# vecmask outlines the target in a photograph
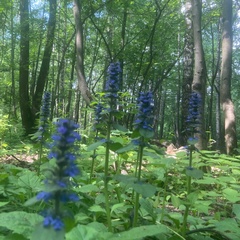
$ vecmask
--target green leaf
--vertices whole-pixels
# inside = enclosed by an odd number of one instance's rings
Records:
[[[94,205],[90,207],[89,210],[89,211],[94,212],[101,212],[106,213],[106,210],[100,206],[98,205]]]
[[[116,203],[118,204],[114,204],[111,208],[111,213],[113,213],[116,209],[124,207],[125,204],[123,203]]]
[[[144,137],[144,138],[148,138],[149,139],[153,137],[154,135],[154,131],[146,129],[139,129],[139,131],[140,135]]]
[[[126,146],[117,150],[116,152],[118,153],[122,153],[135,150],[136,146],[133,144],[131,143]]]
[[[131,184],[131,185],[136,192],[140,194],[144,197],[150,197],[154,195],[156,191],[156,187],[150,184],[144,183],[133,183],[135,184]]]
[[[225,219],[220,221],[216,223],[215,224],[216,228],[215,229],[220,232],[224,234],[229,237],[232,237],[229,239],[240,239],[240,235],[239,226],[235,219],[231,218],[227,218]]]
[[[108,232],[108,230],[106,226],[102,223],[96,222],[92,222],[87,225],[87,226],[92,228],[98,232]]]
[[[233,204],[233,210],[232,210],[234,214],[235,214],[238,219],[240,219],[240,204]]]
[[[197,192],[190,192],[192,193],[188,194],[187,199],[191,202],[189,203],[193,204],[197,201],[199,193]]]
[[[194,169],[186,169],[186,175],[190,177],[198,179],[202,178],[204,174],[202,170],[197,169],[193,168]]]
[[[27,188],[28,189],[32,189],[30,190],[34,191],[38,192],[42,185],[41,180],[37,175],[35,172],[27,171],[29,172],[24,172],[23,175],[18,178],[18,185],[21,187]]]
[[[65,238],[65,231],[63,230],[57,231],[50,227],[49,228],[43,227],[42,223],[40,224],[38,224],[33,232],[33,233],[30,239],[33,240],[64,240]]]
[[[0,240],[26,240],[28,239],[24,236],[19,234],[13,233],[15,234],[9,234],[6,236],[0,236]]]
[[[0,173],[0,182],[1,182],[8,178],[8,174],[6,173]]]
[[[155,217],[155,214],[153,206],[148,199],[141,198],[139,202],[140,202],[141,207],[144,208],[147,213],[153,218]]]
[[[12,231],[15,233],[23,235],[27,237],[30,237],[31,233],[33,230],[35,225],[43,220],[43,217],[35,213],[30,213],[19,211],[13,211],[15,212],[0,213],[0,226],[3,227],[4,227]]]
[[[94,150],[105,143],[105,142],[101,140],[101,141],[96,142],[88,146],[87,151],[93,151]]]
[[[134,183],[137,179],[136,177],[129,175],[116,175],[112,178],[115,179],[117,181],[127,184],[129,184]]]
[[[141,136],[138,129],[135,129],[132,133],[131,139],[132,137],[132,139],[137,138]]]
[[[234,203],[238,201],[240,201],[240,196],[238,192],[238,191],[235,190],[230,188],[227,188],[223,190],[223,194],[226,199],[231,202]]]
[[[87,193],[91,192],[95,192],[99,191],[99,189],[96,185],[90,184],[86,185],[81,187],[82,188],[77,189],[78,192]]]
[[[82,223],[90,219],[90,218],[87,214],[80,212],[79,213],[75,215],[75,221],[79,223],[81,222]]]
[[[115,151],[115,152],[123,147],[123,145],[121,143],[117,142],[112,142],[109,144],[109,148],[111,151]]]
[[[99,232],[94,229],[94,228],[87,226],[81,225],[77,225],[76,227],[71,230],[71,231],[66,234],[66,240],[94,240],[98,239]],[[46,239],[48,239],[47,237]]]
[[[0,207],[7,205],[9,202],[0,202]]]
[[[209,208],[211,208],[210,206],[212,203],[212,201],[206,201],[200,200],[202,201],[197,201],[194,205],[194,206],[198,211],[206,214],[206,216],[209,212]]]
[[[113,125],[114,128],[122,132],[128,132],[128,129],[125,127],[119,124],[115,123]]]
[[[153,173],[157,179],[157,180],[161,180],[161,181],[165,179],[165,175],[166,171],[162,168],[157,168],[157,169],[153,171]]]
[[[128,231],[123,232],[114,234],[114,236],[113,237],[109,237],[108,240],[141,240],[145,238],[146,237],[157,235],[159,239],[164,240],[168,240],[172,235],[176,235],[174,237],[175,240],[180,240],[180,239],[184,240],[184,238],[174,232],[166,226],[164,225],[146,225],[148,226],[144,226],[133,228]]]
[[[171,200],[174,207],[178,208],[182,203],[182,202],[177,196],[173,195],[171,195]]]
[[[27,200],[24,204],[24,206],[30,206],[40,201],[40,200],[37,199],[35,195],[34,197]]]

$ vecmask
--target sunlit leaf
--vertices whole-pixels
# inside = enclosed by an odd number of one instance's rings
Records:
[[[38,175],[34,172],[27,171],[29,172],[24,172],[23,175],[18,178],[18,185],[25,188],[30,189],[32,189],[34,191],[39,191],[39,189],[40,189],[42,185],[41,180]]]
[[[178,208],[182,203],[182,201],[176,196],[172,194],[171,197],[171,201],[173,205],[173,206]]]
[[[227,188],[223,190],[223,194],[226,199],[231,202],[234,203],[238,201],[240,201],[240,193],[239,195],[238,191],[235,190],[230,188]]]
[[[101,141],[103,140],[96,142],[88,146],[87,151],[93,151],[94,150],[105,143],[105,141]]]
[[[0,207],[7,205],[9,202],[0,202]]]
[[[89,211],[94,212],[101,212],[106,213],[106,210],[100,206],[98,205],[94,205],[90,207],[89,210]]]
[[[90,184],[86,185],[85,185],[78,189],[76,190],[83,193],[95,192],[99,191],[99,189],[96,185]]]
[[[123,232],[114,234],[114,236],[113,237],[109,237],[108,240],[141,240],[145,238],[146,237],[157,235],[159,239],[164,240],[168,240],[173,234],[175,240],[183,240],[185,239],[164,225],[147,225],[149,226],[145,226],[137,227],[133,228],[128,231]]]
[[[31,234],[35,225],[41,222],[43,219],[41,216],[35,213],[30,213],[19,211],[16,211],[12,212],[0,213],[0,226],[3,227],[4,227],[12,231],[15,233],[21,234],[27,237],[30,237]]]
[[[46,239],[53,240],[64,240],[65,238],[65,233],[64,229],[56,231],[51,227],[47,228],[43,227],[43,225],[42,224],[38,224],[34,230],[32,236],[31,235],[31,240],[48,240]]]
[[[82,225],[77,225],[76,227],[71,230],[71,231],[66,234],[66,240],[94,240],[98,239],[99,232],[94,229],[94,228]]]
[[[136,147],[134,144],[131,143],[126,146],[117,150],[116,152],[118,153],[122,153],[130,151],[132,151],[137,148]]]

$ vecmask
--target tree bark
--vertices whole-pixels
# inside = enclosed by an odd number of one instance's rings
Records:
[[[224,115],[225,142],[225,145],[227,154],[233,154],[234,150],[237,146],[236,127],[236,123],[234,105],[231,99],[231,88],[232,66],[232,0],[223,0],[223,21],[222,44],[222,58],[220,82],[220,99]]]
[[[206,85],[206,67],[203,47],[202,42],[202,33],[201,29],[202,13],[202,1],[200,0],[192,0],[192,5],[193,27],[194,49],[194,70],[192,87],[192,91],[194,91],[200,94],[202,99],[202,101],[200,113],[200,121],[199,134],[197,134],[198,139],[198,143],[197,146],[199,150],[204,149],[206,149],[207,145],[205,129],[204,114],[205,97]]]
[[[188,137],[186,133],[187,126],[186,121],[188,114],[188,110],[189,100],[191,92],[191,87],[193,79],[193,70],[194,56],[193,51],[194,53],[193,44],[193,33],[192,12],[192,4],[191,0],[186,0],[185,7],[185,21],[186,25],[185,40],[185,44],[183,56],[184,57],[183,68],[183,72],[182,93],[182,101],[181,122],[181,136],[179,140],[180,144],[180,145],[185,146],[187,143],[187,137]]]
[[[17,119],[17,106],[15,86],[16,86],[15,83],[15,40],[14,25],[14,20],[13,7],[11,7],[11,78],[12,82],[11,91],[11,103],[10,103],[12,107],[10,112],[12,112],[15,119]]]
[[[73,14],[74,14],[76,33],[76,69],[78,80],[78,86],[80,91],[83,98],[86,102],[89,105],[92,99],[92,97],[87,85],[84,69],[84,53],[83,34],[83,23],[81,19],[81,4],[80,0],[74,0]]]
[[[20,3],[20,55],[19,82],[19,89],[20,107],[22,122],[22,124],[25,130],[26,135],[30,134],[32,132],[31,125],[32,127],[33,118],[31,109],[31,105],[29,95],[29,1],[27,0],[21,0]]]
[[[32,102],[33,108],[34,117],[36,117],[36,112],[37,114],[40,110],[42,98],[43,93],[45,85],[47,81],[49,70],[52,51],[55,31],[56,21],[56,9],[57,5],[56,4],[56,0],[49,0],[50,6],[50,12],[48,24],[47,33],[46,45],[45,45],[43,57],[41,65],[36,87]]]

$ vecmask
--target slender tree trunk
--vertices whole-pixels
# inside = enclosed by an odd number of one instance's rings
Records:
[[[70,113],[72,102],[73,88],[72,84],[73,86],[74,78],[74,72],[76,60],[76,48],[74,48],[73,57],[72,56],[71,70],[71,74],[69,86],[68,95],[68,101],[66,107],[66,114],[68,117],[72,117],[72,115],[74,114]]]
[[[165,112],[166,96],[166,90],[162,90],[161,93],[162,93],[161,97],[160,108],[160,117],[159,115],[160,122],[159,120],[160,124],[160,131],[159,135],[160,139],[162,139],[164,134],[164,130],[165,114],[164,116]]]
[[[44,25],[45,25],[44,21],[42,21],[40,27],[39,26],[38,37],[39,37],[38,42],[38,49],[35,58],[35,62],[34,60],[31,67],[32,69],[32,75],[30,83],[30,98],[33,99],[35,89],[37,80],[37,74],[39,70],[39,65],[40,61],[41,51],[43,47],[43,43],[45,27]],[[46,14],[46,6],[47,2],[45,0],[42,15],[42,19],[44,19],[44,17]],[[31,28],[34,28],[34,24],[32,22]]]
[[[221,116],[221,112],[220,95],[220,68],[217,74],[216,81],[216,114],[216,149],[220,151],[225,147],[223,147],[224,145],[222,139],[222,126],[221,122],[222,122]]]
[[[198,142],[197,146],[199,150],[204,149],[207,147],[206,135],[205,131],[204,112],[205,99],[206,83],[206,67],[204,54],[202,42],[201,19],[202,19],[202,1],[200,0],[192,0],[192,6],[193,26],[194,48],[194,70],[192,87],[192,91],[194,91],[200,94],[202,99],[202,104],[200,112],[200,123],[198,138]]]
[[[221,83],[220,88],[220,99],[224,115],[224,122],[226,150],[227,154],[233,154],[234,150],[237,146],[236,127],[236,123],[234,105],[231,99],[231,88],[232,66],[232,0],[223,0],[223,21],[222,44],[222,57],[221,74],[220,79]]]
[[[11,8],[11,78],[12,82],[11,91],[11,104],[12,108],[11,111],[13,115],[14,118],[17,119],[17,113],[16,100],[15,83],[15,41],[14,26],[14,22],[13,17],[14,19],[13,10],[13,5]]]
[[[31,105],[29,97],[29,4],[28,0],[21,0],[20,3],[20,56],[19,83],[19,88],[20,108],[21,112],[22,124],[25,130],[26,135],[32,133],[32,127],[33,117],[31,109]]]
[[[120,91],[124,90],[123,89],[123,74],[124,68],[123,70],[124,64],[124,53],[126,41],[126,27],[128,15],[128,10],[127,12],[129,2],[127,1],[125,1],[124,4],[124,8],[122,24],[121,33],[121,42],[122,52],[119,58],[121,71],[119,75],[120,81]]]
[[[180,145],[184,146],[185,145],[187,144],[187,139],[188,137],[186,133],[187,126],[186,125],[186,121],[188,114],[188,108],[190,95],[191,91],[191,87],[193,79],[193,65],[194,61],[193,46],[193,37],[192,8],[192,4],[191,0],[186,0],[185,7],[185,20],[186,26],[185,39],[184,56],[183,54],[184,59],[183,66],[183,72],[182,93],[181,126],[181,130]]]
[[[49,0],[50,6],[50,12],[47,31],[47,36],[46,43],[43,56],[39,74],[35,91],[32,102],[33,106],[34,117],[36,117],[36,112],[37,114],[40,110],[40,109],[44,88],[47,81],[49,70],[52,51],[55,31],[56,21],[56,9],[57,5],[56,4],[56,0]]]
[[[73,10],[75,22],[76,34],[76,56],[77,60],[76,63],[76,69],[78,80],[78,86],[82,95],[83,99],[85,100],[87,104],[90,104],[92,97],[88,88],[85,76],[84,67],[84,54],[83,35],[83,23],[81,17],[81,1],[79,0],[74,0],[74,5]]]

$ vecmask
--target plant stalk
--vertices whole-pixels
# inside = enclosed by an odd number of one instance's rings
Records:
[[[137,184],[140,184],[141,177],[142,163],[143,157],[144,141],[144,137],[141,137],[140,139],[140,143],[139,147],[137,163],[138,163],[137,180]],[[137,226],[138,218],[139,202],[139,193],[136,193],[134,205],[134,214],[133,223],[133,227],[135,227]]]
[[[111,123],[112,114],[110,112],[109,115],[109,120],[107,126],[107,130],[106,147],[105,161],[104,176],[104,188],[105,200],[106,212],[108,227],[108,231],[111,232],[112,232],[112,228],[111,215],[109,199],[108,182],[109,174],[108,170],[109,166],[110,148],[109,147],[110,141]]]
[[[188,202],[185,206],[186,208],[184,212],[183,220],[182,233],[183,237],[187,236],[186,235],[187,229],[187,221],[189,213],[190,207],[190,202],[188,205]],[[192,177],[191,176],[187,176],[187,197],[191,192],[191,181]],[[192,158],[193,146],[190,146],[189,157],[189,167],[191,170],[192,166]]]

